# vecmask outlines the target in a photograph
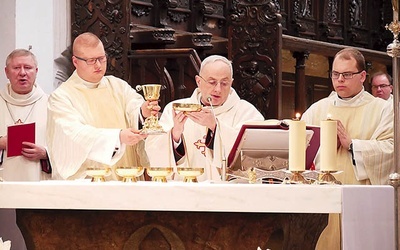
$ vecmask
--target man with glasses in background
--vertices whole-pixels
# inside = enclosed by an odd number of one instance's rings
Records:
[[[373,96],[377,97],[393,102],[393,97],[392,93],[393,89],[392,81],[392,77],[388,74],[381,71],[378,71],[371,76],[371,91]]]
[[[394,170],[394,158],[393,105],[380,98],[376,98],[364,90],[363,84],[366,78],[366,66],[364,57],[361,52],[353,48],[345,48],[335,55],[332,67],[331,77],[334,90],[329,96],[315,103],[303,114],[302,118],[307,124],[319,126],[321,120],[326,120],[329,114],[337,123],[337,164],[336,168],[339,172],[334,176],[344,184],[369,184],[378,185],[387,183],[389,176]],[[328,227],[323,231],[316,249],[340,249],[340,239],[339,216],[330,216]],[[319,167],[319,155],[317,155],[315,166]]]
[[[48,122],[47,141],[49,149],[49,154],[53,169],[53,179],[77,179],[86,177],[86,169],[94,162],[110,166],[122,165],[127,166],[148,166],[148,160],[144,148],[144,139],[148,136],[138,133],[141,122],[152,114],[157,114],[160,109],[157,101],[147,101],[124,81],[112,76],[105,76],[107,65],[107,58],[102,41],[95,35],[88,32],[80,35],[74,40],[72,62],[76,69],[68,80],[59,86],[49,97],[48,112]]]
[[[223,159],[227,158],[242,125],[248,121],[263,121],[264,117],[252,104],[240,98],[232,87],[233,77],[233,71],[231,62],[223,56],[214,55],[208,57],[202,61],[199,73],[195,78],[197,86],[191,97],[173,101],[166,105],[159,122],[168,133],[164,135],[149,135],[146,141],[146,152],[148,153],[151,166],[196,167],[204,167],[205,173],[197,179],[201,181],[208,180],[221,180],[221,170]],[[177,111],[173,110],[173,103],[200,104],[203,108],[199,111],[195,112]]]

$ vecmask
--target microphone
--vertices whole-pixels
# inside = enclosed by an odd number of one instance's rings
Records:
[[[222,164],[221,179],[222,181],[226,181],[226,163],[227,163],[225,155],[225,148],[222,143],[221,135],[219,133],[218,137],[219,137],[223,152],[221,152],[222,154]],[[213,115],[216,125],[218,124],[216,116],[214,111],[214,107],[212,103],[212,97],[208,95],[207,100],[209,102],[211,109],[211,111]],[[215,132],[216,134],[216,131]]]
[[[217,125],[217,120],[214,112],[214,108],[212,103],[212,99],[210,95],[209,97],[208,95],[207,100],[209,103],[211,107],[211,111],[213,115],[216,125]]]

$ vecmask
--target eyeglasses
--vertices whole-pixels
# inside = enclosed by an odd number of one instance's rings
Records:
[[[77,56],[75,56],[75,57],[80,60],[85,61],[87,65],[92,65],[96,64],[97,60],[98,61],[101,63],[103,63],[107,61],[107,55],[105,55],[100,57],[94,58],[85,59]]]
[[[226,87],[230,86],[231,81],[229,80],[224,79],[220,81],[219,81],[212,79],[208,80],[208,81],[203,78],[202,76],[198,75],[199,77],[207,83],[213,86],[217,86],[219,82],[222,87]]]
[[[382,84],[380,85],[372,85],[372,89],[376,89],[380,88],[381,89],[386,88],[390,86],[389,84]]]
[[[354,76],[355,75],[360,73],[364,71],[365,70],[362,70],[358,72],[344,72],[342,73],[334,71],[330,72],[330,77],[333,79],[337,79],[342,75],[344,79],[352,79]]]

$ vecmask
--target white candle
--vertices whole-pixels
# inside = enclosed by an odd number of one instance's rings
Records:
[[[321,160],[320,171],[337,171],[337,121],[328,119],[321,122],[320,131],[321,136],[320,137],[320,154]]]
[[[305,171],[306,148],[306,126],[305,122],[296,119],[291,121],[289,127],[289,171]]]

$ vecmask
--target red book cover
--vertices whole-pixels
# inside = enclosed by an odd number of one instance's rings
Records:
[[[8,127],[7,136],[7,157],[18,156],[22,155],[22,149],[23,147],[22,142],[28,142],[35,143],[35,123],[30,123],[26,124],[19,124],[13,125]]]

